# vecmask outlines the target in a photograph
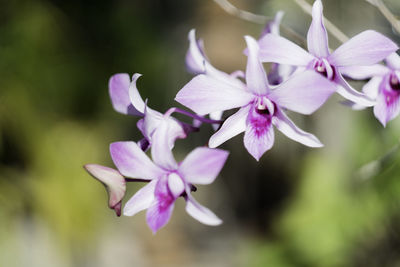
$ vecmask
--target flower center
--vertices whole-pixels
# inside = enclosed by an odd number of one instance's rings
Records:
[[[334,67],[332,67],[326,59],[318,59],[320,60],[316,60],[313,65],[314,70],[325,77],[331,80],[333,80],[335,77],[336,76]]]
[[[253,107],[248,116],[248,122],[251,126],[253,129],[256,136],[262,136],[269,128],[271,124],[271,121],[276,109],[275,104],[271,101],[265,97],[259,97],[256,102],[255,102]]]
[[[263,104],[259,104],[258,106],[257,104],[256,111],[257,113],[262,115],[266,114],[264,115],[269,115],[270,113],[270,112],[268,108],[268,107]]]
[[[265,97],[261,97],[259,98],[258,98],[255,106],[255,110],[258,114],[263,115],[273,115],[275,111],[275,105],[270,100]]]

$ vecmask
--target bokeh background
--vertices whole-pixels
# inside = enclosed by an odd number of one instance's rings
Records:
[[[112,108],[108,94],[108,80],[111,75],[122,72],[143,74],[138,83],[138,88],[151,107],[163,112],[169,107],[179,105],[173,100],[176,93],[192,76],[185,71],[184,58],[188,45],[187,36],[190,29],[196,28],[198,36],[204,39],[207,56],[216,67],[227,72],[245,68],[246,57],[241,53],[245,45],[243,35],[259,36],[263,26],[241,20],[226,13],[211,0],[137,1],[121,0],[73,1],[51,0],[0,0],[0,266],[60,266],[146,266],[396,266],[400,266],[400,153],[398,149],[400,134],[400,118],[393,121],[384,129],[374,117],[371,109],[355,112],[339,104],[340,97],[334,96],[312,116],[290,115],[302,129],[315,133],[326,146],[320,149],[309,149],[278,134],[274,147],[257,163],[244,149],[240,135],[222,146],[231,151],[228,162],[214,184],[199,188],[194,197],[224,219],[224,224],[218,227],[203,226],[185,213],[183,200],[178,200],[171,222],[154,236],[145,224],[145,213],[130,217],[117,217],[106,207],[107,197],[103,186],[88,175],[82,167],[86,162],[113,166],[107,147],[113,141],[138,140],[140,136],[136,126],[136,118],[118,114]],[[325,15],[347,35],[352,36],[366,29],[373,29],[383,33],[400,44],[400,39],[378,10],[363,0],[323,0]],[[238,7],[271,17],[279,10],[285,10],[284,24],[305,37],[311,19],[291,0],[231,0]],[[175,155],[179,159],[196,146],[205,144],[213,129],[205,125],[202,131],[176,144]],[[400,15],[400,3],[395,0],[386,0],[386,4],[394,14]],[[129,184],[126,200],[143,184]],[[330,47],[335,48],[340,44],[330,35]],[[354,86],[360,89],[364,82],[355,82]]]

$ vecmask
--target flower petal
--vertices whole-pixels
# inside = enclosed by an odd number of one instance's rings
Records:
[[[245,131],[246,129],[246,119],[248,115],[250,109],[249,105],[242,108],[234,114],[227,118],[219,130],[212,135],[209,141],[209,147],[213,148],[217,147],[226,141],[235,136]]]
[[[382,60],[398,49],[398,46],[388,38],[377,32],[371,30],[367,30],[355,36],[335,50],[330,56],[329,54],[328,60],[331,64],[337,67],[357,65],[369,65],[374,64]]]
[[[285,81],[294,73],[296,69],[294,66],[288,65],[283,64],[273,63],[267,76],[268,78],[269,84],[272,85],[276,86]]]
[[[163,170],[156,166],[146,155],[135,142],[127,141],[123,142],[115,142],[110,145],[110,153],[113,161],[116,166],[121,173],[123,175],[127,177],[144,179],[149,180],[155,179],[159,177],[164,173]]]
[[[129,75],[125,73],[116,74],[111,77],[109,81],[109,93],[113,107],[116,111],[123,114],[127,114],[137,116],[141,116],[142,114],[140,111],[136,110],[130,101],[129,93],[130,79]]]
[[[153,161],[160,167],[169,170],[175,170],[178,166],[172,154],[171,148],[168,141],[177,137],[171,135],[174,134],[173,130],[167,120],[163,119],[155,130],[152,136],[152,140],[151,153]]]
[[[345,98],[359,105],[364,106],[372,106],[376,104],[376,102],[375,101],[364,94],[357,91],[349,85],[339,72],[338,72],[334,80],[337,84],[337,92]]]
[[[126,182],[124,177],[116,170],[103,166],[95,164],[87,164],[83,166],[93,177],[99,181],[105,186],[109,196],[109,202],[108,204],[111,209],[115,209],[117,216],[121,216],[121,202],[125,194],[126,190]]]
[[[390,78],[388,74],[381,83],[379,87],[379,93],[377,99],[377,103],[374,107],[374,113],[375,117],[379,120],[384,127],[386,126],[387,122],[395,118],[399,114],[400,110],[400,94],[398,91],[392,90],[390,84],[389,80]]]
[[[143,75],[136,73],[132,76],[132,82],[130,83],[129,90],[129,96],[133,107],[142,113],[144,113],[145,105],[144,101],[143,100],[140,95],[136,85],[137,81],[137,79],[141,76]]]
[[[215,120],[221,120],[223,115],[223,111],[214,111],[216,112],[211,112],[209,115],[210,119]],[[212,126],[215,131],[219,128],[220,124],[212,124]]]
[[[186,203],[186,209],[187,213],[195,219],[204,224],[214,226],[220,225],[223,221],[217,217],[212,211],[205,207],[201,205],[189,194],[188,195]]]
[[[241,78],[245,79],[245,74],[244,72],[240,70],[237,70],[233,72],[229,75],[232,77],[238,79],[236,78]]]
[[[279,106],[303,114],[311,114],[321,106],[336,89],[335,84],[314,71],[305,71],[294,76],[278,86],[276,89],[272,90],[268,97]]]
[[[264,95],[269,92],[268,80],[263,66],[259,59],[259,47],[255,39],[249,36],[245,36],[246,41],[248,49],[248,57],[246,71],[246,78],[247,88],[252,92],[257,95]]]
[[[218,70],[211,65],[209,61],[204,52],[203,42],[201,39],[197,40],[195,34],[195,29],[193,29],[189,32],[188,37],[190,45],[186,55],[186,65],[191,73],[196,74],[204,74],[206,73],[211,76],[220,76],[218,75],[228,76],[228,74]]]
[[[322,147],[323,145],[319,140],[317,137],[300,129],[295,125],[293,121],[291,121],[283,111],[279,109],[277,109],[277,110],[272,121],[274,125],[278,130],[291,139],[310,147]]]
[[[174,148],[174,143],[177,138],[183,139],[187,137],[187,134],[197,129],[187,124],[178,121],[172,117],[167,117],[157,111],[153,110],[147,107],[147,101],[145,105],[144,116],[143,121],[139,120],[137,125],[140,130],[145,138],[149,141],[151,146],[154,138],[154,134],[161,124],[165,122],[167,124],[168,128],[167,142],[170,149]]]
[[[244,136],[244,144],[249,153],[258,161],[263,154],[273,146],[274,140],[274,133],[271,121],[271,115],[265,116],[259,114],[252,108],[247,119],[247,125],[246,130]]]
[[[221,111],[243,106],[249,103],[253,99],[253,95],[245,90],[244,88],[234,87],[227,83],[206,75],[199,75],[195,77],[179,91],[175,99],[178,102],[194,111],[200,115],[205,115],[215,111]]]
[[[173,209],[174,205],[175,199],[171,194],[168,188],[168,179],[166,175],[161,178],[158,181],[155,188],[155,198],[150,206],[147,211],[146,217],[147,223],[154,234],[162,227],[167,224],[172,214]]]
[[[373,64],[375,65],[363,66],[356,66],[340,67],[339,70],[341,74],[352,79],[357,80],[362,80],[374,77],[375,76],[382,76],[389,72],[388,68],[380,64]]]
[[[167,224],[171,217],[173,211],[174,205],[175,204],[168,205],[167,207],[163,207],[161,203],[158,202],[160,201],[154,200],[153,202],[147,210],[146,219],[148,225],[154,234],[161,228]]]
[[[178,171],[184,178],[188,182],[192,184],[209,184],[213,182],[223,167],[228,156],[229,152],[223,150],[217,149],[213,149],[205,147],[199,147],[189,153],[180,165]]]
[[[169,191],[170,191],[174,198],[178,198],[185,190],[185,185],[182,179],[177,173],[173,172],[168,175],[168,185]]]
[[[211,64],[206,56],[204,52],[203,43],[201,39],[197,41],[195,35],[195,31],[193,28],[189,33],[188,38],[190,43],[188,51],[186,55],[186,65],[189,71],[194,74],[205,74],[230,84],[233,86],[237,86],[242,87],[242,82],[236,77],[238,77],[235,72],[234,75],[230,75],[215,68]]]
[[[144,210],[150,207],[150,206],[154,200],[154,195],[155,187],[157,183],[158,179],[154,179],[156,180],[153,180],[138,191],[134,195],[134,196],[130,198],[126,204],[125,204],[123,212],[124,216],[132,216],[143,210]]]
[[[385,61],[389,68],[391,68],[393,70],[400,70],[400,56],[395,52],[391,54],[385,59]]]
[[[312,21],[307,35],[307,39],[308,49],[310,53],[319,58],[327,57],[329,54],[329,49],[327,32],[324,25],[323,20],[324,19],[323,14],[323,8],[321,0],[316,0],[313,5],[312,12]]]
[[[398,115],[400,111],[400,106],[398,101],[390,105],[386,104],[383,98],[378,98],[377,104],[374,107],[374,113],[375,117],[379,120],[384,127],[386,127],[387,122],[388,122],[398,116]]]
[[[283,11],[278,11],[275,16],[273,20],[269,21],[266,25],[260,37],[262,37],[269,33],[277,35],[280,35],[280,29],[279,29],[284,13]]]
[[[144,137],[149,140],[150,144],[152,141],[152,136],[154,132],[160,124],[163,119],[163,115],[157,111],[150,109],[147,105],[147,100],[144,109],[144,114],[142,126],[141,125],[140,129]]]
[[[262,62],[271,62],[290,65],[299,66],[307,66],[315,57],[309,53],[299,46],[284,38],[277,35],[271,34],[267,34],[259,40],[260,53],[259,57]]]
[[[185,62],[187,67],[188,71],[194,74],[200,74],[205,72],[205,66],[208,62],[207,58],[205,56],[204,51],[203,42],[200,38],[200,40],[196,40],[195,33],[195,29],[193,29],[189,32],[188,36],[189,42],[189,48],[186,54]]]
[[[362,90],[365,94],[367,96],[372,99],[376,99],[378,95],[379,89],[379,87],[382,82],[383,78],[381,77],[373,77],[372,79],[363,86]]]
[[[368,107],[357,104],[352,101],[348,100],[339,101],[341,102],[339,103],[343,105],[349,107],[354,110],[363,110],[367,108]]]
[[[177,138],[178,139],[182,139],[186,138],[188,134],[196,130],[198,130],[192,126],[185,123],[179,121],[172,117],[166,117],[168,118],[163,117],[166,122],[168,126],[168,145],[170,149],[172,149]]]

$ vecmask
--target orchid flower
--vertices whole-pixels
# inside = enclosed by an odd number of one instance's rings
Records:
[[[138,121],[137,126],[142,133],[144,138],[137,143],[145,150],[152,144],[152,136],[155,130],[162,120],[166,119],[171,128],[177,133],[169,142],[171,149],[176,138],[186,138],[188,133],[194,130],[192,127],[169,116],[163,116],[163,114],[148,107],[141,97],[137,88],[136,83],[141,74],[136,73],[132,76],[132,80],[131,82],[128,74],[123,73],[121,74],[116,74],[111,77],[109,83],[109,92],[113,107],[119,113],[142,117],[144,117]]]
[[[270,85],[277,85],[288,79],[292,75],[296,68],[290,65],[284,64],[273,63],[267,76]],[[269,21],[264,28],[261,34],[260,39],[266,35],[271,34],[280,35],[280,26],[284,13],[283,11],[278,11],[275,16],[273,20]]]
[[[320,107],[336,89],[334,85],[322,76],[310,71],[293,77],[272,90],[269,86],[266,74],[262,64],[259,59],[259,47],[256,41],[251,36],[245,36],[249,52],[248,56],[246,74],[246,83],[235,86],[228,81],[221,80],[205,75],[199,75],[194,78],[179,91],[175,99],[180,103],[190,108],[201,116],[217,110],[226,110],[240,107],[236,113],[226,119],[222,126],[209,140],[209,146],[213,148],[244,131],[244,144],[249,153],[257,160],[268,150],[272,147],[274,140],[273,124],[280,131],[291,139],[311,147],[322,147],[321,142],[313,135],[305,132],[298,128],[284,113],[284,108],[303,114],[310,114]]]
[[[164,119],[159,126],[153,137],[154,141],[151,148],[152,162],[135,142],[118,142],[110,144],[110,152],[114,163],[122,175],[127,177],[147,180],[150,182],[137,192],[126,204],[123,211],[124,216],[132,216],[142,210],[147,209],[147,223],[154,234],[169,221],[172,213],[175,201],[181,196],[186,200],[186,210],[192,217],[205,224],[210,225],[219,225],[222,221],[213,213],[208,209],[199,204],[191,195],[191,189],[194,184],[209,184],[213,182],[222,168],[228,156],[228,152],[222,150],[203,147],[197,148],[190,153],[182,162],[178,164],[173,157],[168,141],[171,129],[170,125]]]
[[[260,59],[264,62],[272,62],[291,65],[314,70],[333,82],[337,85],[337,92],[347,99],[364,106],[373,106],[375,102],[353,88],[345,81],[340,71],[340,67],[363,65],[371,65],[378,62],[397,50],[398,46],[389,39],[381,34],[371,30],[365,31],[355,36],[338,48],[332,53],[329,52],[327,33],[323,21],[323,8],[321,0],[315,0],[312,10],[312,21],[307,36],[308,52],[290,41],[277,35],[269,34],[265,35],[259,42],[260,46]]]
[[[363,92],[372,99],[376,99],[377,103],[374,107],[374,115],[381,123],[385,128],[387,122],[395,118],[399,114],[400,110],[400,58],[397,53],[393,53],[385,59],[386,66],[378,64],[370,66],[354,67],[350,67],[342,69],[343,73],[353,79],[360,80],[371,78],[373,78],[363,86]],[[358,109],[359,107],[353,105],[353,108]]]
[[[125,179],[117,170],[103,166],[95,164],[86,164],[84,167],[88,173],[92,175],[96,179],[102,183],[105,187],[109,196],[109,200],[108,204],[109,208],[115,210],[117,216],[121,216],[121,210],[122,200],[125,194],[126,190],[126,183]]]

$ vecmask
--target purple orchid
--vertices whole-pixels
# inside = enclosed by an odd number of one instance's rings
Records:
[[[323,21],[323,8],[321,0],[315,0],[312,11],[312,21],[307,36],[308,52],[285,38],[272,34],[267,34],[259,41],[260,47],[260,59],[264,62],[272,62],[297,66],[306,69],[312,69],[334,82],[337,86],[337,92],[347,99],[364,106],[373,106],[375,102],[353,88],[345,81],[340,71],[340,67],[375,64],[397,50],[398,46],[389,39],[381,34],[371,30],[365,31],[355,36],[338,48],[332,53],[329,52],[328,41],[328,36]]]
[[[115,210],[117,216],[121,216],[121,210],[122,200],[125,194],[126,190],[126,182],[124,177],[116,170],[103,166],[95,164],[86,164],[84,167],[88,173],[92,175],[96,179],[102,183],[105,187],[109,196],[108,204],[109,208]]]
[[[288,79],[292,75],[296,68],[290,65],[284,64],[273,63],[267,76],[270,85],[277,85]],[[280,26],[284,13],[283,11],[278,11],[275,16],[273,20],[269,21],[264,28],[261,34],[260,39],[266,35],[271,34],[280,35]]]
[[[113,107],[118,112],[125,114],[142,117],[144,117],[138,121],[137,126],[142,133],[144,138],[137,143],[145,150],[152,144],[152,135],[161,121],[166,119],[171,128],[178,134],[171,135],[173,138],[168,141],[172,149],[175,138],[186,138],[188,133],[194,130],[194,128],[187,124],[180,122],[172,117],[168,116],[163,116],[163,114],[148,107],[141,97],[137,88],[136,83],[141,74],[136,73],[132,76],[132,80],[131,82],[128,74],[123,73],[121,74],[116,74],[111,77],[109,83],[109,92]]]
[[[135,142],[118,142],[110,144],[110,152],[115,165],[123,176],[139,179],[147,180],[150,182],[137,192],[126,204],[123,211],[125,216],[132,216],[142,210],[147,209],[147,223],[154,234],[169,221],[172,213],[175,201],[181,196],[186,200],[186,210],[192,217],[205,224],[212,225],[219,225],[222,221],[213,213],[208,209],[199,204],[191,195],[191,189],[194,184],[209,184],[213,182],[222,168],[228,156],[228,152],[222,150],[203,147],[197,148],[190,153],[182,162],[178,164],[173,157],[170,146],[168,144],[168,136],[170,135],[171,127],[166,121],[162,121],[153,137],[154,141],[151,149],[151,153],[154,164],[139,147]]]
[[[397,53],[393,53],[385,59],[386,66],[378,64],[370,66],[351,67],[340,69],[347,76],[353,79],[360,80],[371,78],[373,78],[363,86],[363,92],[372,99],[376,99],[377,104],[374,107],[374,115],[381,123],[385,127],[388,121],[392,120],[399,114],[400,110],[400,58]],[[359,109],[359,106],[352,104],[353,108]]]
[[[304,114],[310,114],[320,107],[336,89],[334,85],[322,76],[312,71],[308,71],[301,75],[297,75],[273,89],[269,88],[267,77],[262,64],[259,59],[259,47],[256,41],[250,36],[245,36],[249,52],[248,56],[246,74],[246,85],[242,83],[237,85],[205,75],[199,75],[194,78],[179,91],[175,99],[180,103],[190,108],[199,114],[204,115],[217,110],[226,110],[240,107],[239,111],[226,119],[222,126],[209,140],[209,146],[213,148],[218,146],[239,133],[244,132],[244,145],[251,155],[257,160],[268,150],[272,147],[274,140],[273,124],[280,131],[291,139],[311,147],[322,147],[321,142],[313,135],[305,132],[298,128],[286,115],[283,110],[287,109]]]

